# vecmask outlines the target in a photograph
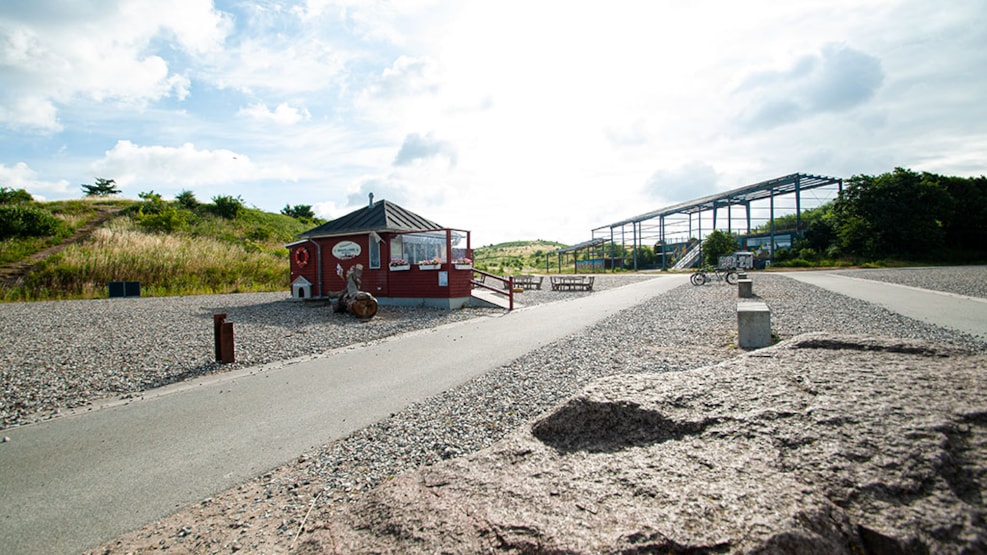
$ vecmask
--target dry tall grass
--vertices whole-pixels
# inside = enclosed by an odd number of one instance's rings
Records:
[[[157,296],[286,290],[289,286],[287,254],[283,249],[261,249],[251,253],[241,246],[209,237],[196,237],[186,234],[156,234],[138,231],[129,219],[121,218],[98,230],[84,244],[72,245],[46,261],[28,277],[23,287],[7,293],[8,300],[35,300],[51,298],[90,298],[106,296],[107,283],[111,281],[137,281],[141,283],[142,295]]]

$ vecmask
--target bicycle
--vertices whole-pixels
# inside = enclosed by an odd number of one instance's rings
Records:
[[[698,286],[704,285],[708,282],[713,281],[724,281],[731,285],[735,285],[738,281],[738,274],[735,269],[730,269],[722,270],[719,268],[712,269],[706,268],[701,268],[690,276],[690,280],[693,285]]]

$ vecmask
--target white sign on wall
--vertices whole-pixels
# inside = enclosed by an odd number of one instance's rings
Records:
[[[332,253],[335,258],[342,260],[348,260],[356,257],[360,255],[362,251],[360,245],[352,241],[341,241],[332,248]]]

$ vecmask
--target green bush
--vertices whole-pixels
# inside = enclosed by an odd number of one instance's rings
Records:
[[[137,220],[140,227],[147,231],[169,233],[183,230],[187,227],[188,215],[186,211],[177,209],[173,206],[166,206],[157,212],[147,214],[141,213]]]
[[[240,196],[235,197],[227,195],[213,197],[213,204],[208,207],[209,211],[218,216],[225,219],[232,220],[236,219],[244,208],[243,200]]]
[[[807,260],[815,260],[818,258],[818,254],[815,249],[810,247],[806,247],[799,250],[799,258]]]
[[[46,210],[36,207],[16,204],[12,205],[0,205],[0,239],[5,239],[17,237],[38,237],[54,235],[58,233],[63,225],[61,221]]]
[[[790,249],[786,248],[780,248],[775,250],[772,254],[772,259],[774,263],[781,262],[788,260],[792,257]]]
[[[32,202],[33,198],[28,192],[23,189],[15,189],[3,187],[0,187],[0,204],[14,204],[19,203]]]
[[[247,233],[247,239],[254,241],[261,242],[269,240],[275,234],[269,226],[256,226]]]
[[[719,257],[731,254],[737,250],[738,244],[736,237],[731,234],[719,230],[715,230],[706,237],[703,243],[702,248],[704,263],[709,266],[717,266],[719,262]]]
[[[779,267],[812,267],[816,264],[807,260],[800,258],[795,258],[790,260],[779,262],[773,265]]]
[[[140,204],[139,213],[143,215],[159,214],[166,208],[166,204],[162,199],[161,195],[152,191],[139,193],[139,197],[144,201]]]
[[[193,191],[183,190],[176,196],[176,200],[180,208],[191,211],[195,211],[200,206],[200,202],[196,198]]]

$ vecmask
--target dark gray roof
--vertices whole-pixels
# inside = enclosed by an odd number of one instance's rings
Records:
[[[398,205],[385,200],[381,200],[372,204],[321,225],[299,235],[300,238],[308,238],[332,236],[371,231],[380,232],[406,232],[440,230],[445,228]]]

